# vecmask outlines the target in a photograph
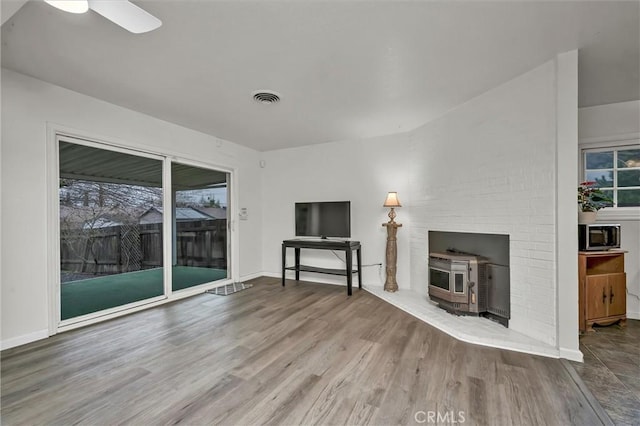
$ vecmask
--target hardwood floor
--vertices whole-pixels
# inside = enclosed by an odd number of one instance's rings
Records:
[[[640,425],[640,320],[627,320],[627,327],[622,327],[615,325],[604,327],[594,326],[594,332],[584,333],[580,338],[580,349],[584,355],[584,363],[571,363],[591,392],[595,396],[614,423],[620,425]]]
[[[229,425],[366,424],[379,425],[418,424],[567,425],[603,424],[562,361],[462,343],[365,292],[356,290],[350,299],[342,287],[289,281],[284,289],[277,278],[260,278],[252,281],[253,288],[228,296],[203,295],[70,332],[2,352],[1,424],[214,424]]]

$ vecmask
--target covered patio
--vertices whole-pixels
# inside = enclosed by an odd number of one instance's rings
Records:
[[[145,270],[66,282],[61,284],[61,319],[64,320],[100,311],[159,296],[164,295],[163,280],[163,267]],[[173,266],[172,271],[172,290],[176,291],[202,284],[227,278],[227,270],[184,266]]]

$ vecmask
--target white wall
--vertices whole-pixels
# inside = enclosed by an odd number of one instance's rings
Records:
[[[579,109],[579,130],[580,146],[585,147],[595,143],[622,141],[628,142],[640,139],[640,101],[627,102],[583,108]],[[625,257],[625,267],[627,275],[627,317],[640,320],[640,208],[633,213],[623,216],[618,215],[605,209],[598,213],[598,222],[607,223],[620,223],[622,236],[621,248],[628,251]]]
[[[625,257],[625,268],[627,275],[627,314],[628,318],[640,320],[640,219],[634,220],[616,220],[615,223],[620,223],[622,236],[621,243],[621,248],[628,251]],[[606,218],[597,220],[601,222],[611,223],[613,221]]]
[[[352,239],[362,241],[363,264],[385,263],[386,229],[381,224],[388,221],[388,209],[382,207],[388,191],[397,191],[401,202],[405,206],[409,201],[407,186],[408,179],[407,154],[408,139],[406,133],[391,136],[352,141],[346,141],[266,152],[263,156],[266,163],[264,170],[263,194],[264,212],[263,247],[264,272],[279,277],[281,273],[281,240],[295,237],[294,220],[294,203],[308,201],[351,201]],[[409,288],[409,233],[411,222],[407,209],[398,207],[396,222],[404,224],[398,231],[398,267],[397,280],[400,288]],[[303,250],[302,262],[309,265],[339,268],[344,264],[329,252]],[[377,266],[363,268],[363,284],[380,285],[384,282],[384,270]],[[345,284],[345,278],[316,274],[304,274],[301,278],[337,284]],[[290,250],[289,266],[293,263],[293,250]]]
[[[261,170],[259,166],[260,154],[253,150],[135,112],[3,69],[2,74],[2,139],[1,152],[2,226],[1,293],[1,338],[3,348],[45,336],[48,328],[47,245],[47,192],[50,187],[47,181],[47,122],[76,129],[89,135],[125,143],[131,147],[198,161],[210,165],[235,169],[238,186],[239,205],[249,209],[249,221],[236,221],[239,232],[239,260],[239,271],[241,276],[259,273],[262,267],[261,250]]]
[[[580,144],[599,139],[615,139],[627,136],[633,136],[637,137],[640,132],[640,101],[631,101],[626,102],[580,108],[579,113],[579,134]]]
[[[571,352],[577,350],[577,267],[567,271],[573,285],[567,287],[562,300],[557,299],[557,234],[577,240],[577,226],[559,232],[556,226],[557,214],[571,216],[568,221],[577,225],[576,209],[566,213],[558,213],[556,197],[559,188],[575,194],[574,172],[569,179],[556,173],[558,143],[556,127],[557,110],[573,104],[573,117],[577,106],[577,66],[569,67],[561,84],[569,84],[569,90],[558,91],[557,61],[552,61],[482,95],[412,132],[373,139],[340,142],[265,153],[266,167],[264,186],[264,270],[275,276],[280,274],[280,241],[294,235],[293,205],[295,201],[334,200],[349,199],[353,202],[352,222],[354,229],[353,238],[362,240],[365,263],[384,262],[385,233],[380,224],[386,220],[386,210],[381,207],[386,191],[397,190],[404,207],[398,210],[398,221],[404,224],[399,233],[399,257],[398,280],[400,289],[411,289],[426,296],[427,270],[427,231],[432,230],[500,233],[509,234],[511,239],[512,329]],[[568,342],[558,342],[557,307],[567,303],[575,305],[566,327],[574,332]],[[569,160],[576,169],[577,125],[574,118],[572,128],[563,132],[575,154]],[[381,285],[382,281],[374,268],[365,271],[365,284]],[[309,254],[307,259],[328,264],[338,260],[319,254]],[[576,257],[576,249],[570,255]]]

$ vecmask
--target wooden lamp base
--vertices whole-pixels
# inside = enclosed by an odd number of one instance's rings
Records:
[[[396,292],[398,289],[398,285],[396,280],[397,264],[397,229],[403,225],[394,222],[392,213],[389,214],[391,220],[388,222],[381,225],[387,227],[386,261],[386,279],[384,285],[384,291],[391,292]]]

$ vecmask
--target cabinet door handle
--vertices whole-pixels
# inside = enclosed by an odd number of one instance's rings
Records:
[[[602,302],[603,304],[606,303],[607,296],[604,288],[603,287]]]
[[[614,303],[613,302],[614,295],[612,291],[612,286],[610,286],[610,304]]]

